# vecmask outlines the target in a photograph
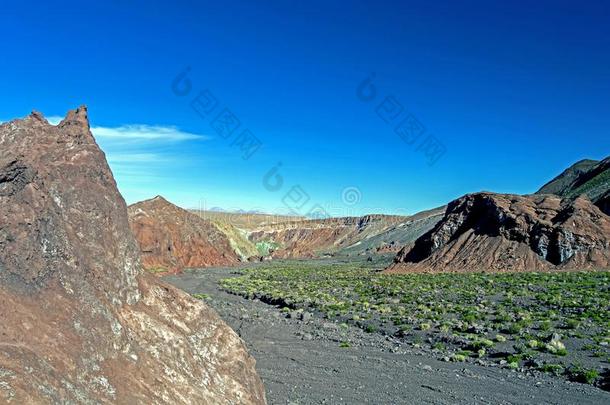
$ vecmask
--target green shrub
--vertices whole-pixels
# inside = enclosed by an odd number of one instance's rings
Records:
[[[432,326],[431,325],[430,323],[422,323],[419,325],[419,329],[423,331],[425,331],[430,330]]]
[[[433,344],[432,348],[436,350],[444,351],[446,349],[446,345],[444,343],[440,342],[437,342]]]
[[[469,347],[474,350],[477,351],[481,349],[484,349],[489,348],[494,346],[494,342],[492,340],[486,339],[478,339],[470,343]]]
[[[462,362],[466,361],[467,358],[468,357],[462,354],[454,354],[453,356],[452,354],[451,360],[457,362]]]
[[[586,369],[581,366],[577,365],[572,365],[574,366],[569,367],[566,373],[568,377],[571,381],[583,383],[588,384],[594,384],[599,377],[599,372],[594,369]]]
[[[544,364],[537,369],[543,372],[553,374],[557,376],[561,375],[564,373],[565,369],[562,364]]]
[[[377,331],[377,327],[375,325],[371,324],[367,324],[364,329],[366,333],[373,333]]]
[[[547,320],[545,320],[539,324],[539,330],[544,331],[548,331],[550,330],[552,325],[551,321]]]
[[[541,343],[534,339],[530,339],[532,340],[528,340],[527,345],[529,347],[533,349],[537,349],[540,345],[540,344]]]
[[[521,324],[517,322],[513,323],[511,323],[505,326],[503,329],[504,332],[509,334],[514,335],[518,334],[522,332],[523,328]]]
[[[568,354],[567,350],[562,342],[558,340],[551,340],[549,343],[544,346],[546,351],[549,353],[561,356],[564,356]]]

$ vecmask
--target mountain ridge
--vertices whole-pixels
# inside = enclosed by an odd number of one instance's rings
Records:
[[[610,207],[608,207],[610,199],[610,156],[600,161],[586,159],[578,162],[568,168],[556,177],[540,188],[535,194],[553,194],[572,199],[585,195],[607,214],[610,215]]]

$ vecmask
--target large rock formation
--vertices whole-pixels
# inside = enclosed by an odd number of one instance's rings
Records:
[[[450,203],[442,220],[429,232],[416,241],[413,247],[404,249],[396,256],[395,263],[388,271],[392,272],[449,271],[519,271],[553,269],[605,268],[610,266],[610,217],[604,214],[586,198],[571,200],[549,195],[516,196],[487,193],[477,193],[465,196]]]
[[[576,163],[567,169],[540,189],[536,194],[554,194],[563,197],[572,199],[582,196],[586,196],[604,212],[610,216],[610,156],[602,161],[588,160],[583,160]]]
[[[160,196],[130,206],[128,210],[130,225],[140,247],[143,266],[147,269],[157,271],[176,271],[186,268],[198,268],[233,265],[239,262],[240,258],[234,250],[228,237],[211,222],[200,217],[169,202]]]
[[[90,134],[86,107],[73,111],[57,126],[52,126],[38,113],[0,126],[0,397],[0,401],[19,403],[265,403],[264,390],[251,358],[237,335],[209,308],[185,294],[141,272],[138,248],[129,228],[126,208],[103,154]]]

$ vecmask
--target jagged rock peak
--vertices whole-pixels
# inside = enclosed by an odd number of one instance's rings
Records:
[[[30,115],[29,117],[30,117],[35,120],[48,124],[48,121],[47,121],[42,113],[36,110],[33,110]]]
[[[75,110],[69,110],[65,118],[59,123],[58,127],[64,127],[70,125],[82,126],[88,129],[90,128],[88,116],[88,111],[86,105],[82,105]]]
[[[167,199],[160,195],[158,195],[153,198],[147,201],[153,202],[167,204],[171,204]]]

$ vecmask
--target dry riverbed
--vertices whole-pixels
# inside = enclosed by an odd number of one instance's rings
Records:
[[[287,313],[272,305],[227,293],[219,285],[220,280],[240,275],[235,267],[199,270],[189,270],[182,274],[165,277],[166,281],[206,301],[242,338],[257,361],[257,368],[266,386],[268,402],[272,404],[391,404],[416,403],[453,404],[457,403],[498,404],[545,403],[560,404],[610,404],[610,393],[591,386],[567,381],[543,374],[529,375],[499,367],[484,366],[472,363],[443,362],[425,350],[406,345],[393,337],[375,333],[368,333],[356,327],[348,327],[308,313]]]

